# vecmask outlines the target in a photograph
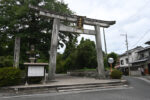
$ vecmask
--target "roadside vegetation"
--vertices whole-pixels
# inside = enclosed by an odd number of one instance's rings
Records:
[[[21,75],[21,70],[13,67],[7,67],[3,68],[0,68],[0,87],[14,85],[20,84],[22,79],[22,75],[21,77],[22,73]]]
[[[121,79],[122,75],[122,72],[118,70],[117,71],[116,69],[112,71],[111,75],[110,75],[112,79]]]

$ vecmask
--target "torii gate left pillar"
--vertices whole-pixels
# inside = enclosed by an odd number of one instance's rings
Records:
[[[58,38],[60,24],[60,20],[55,18],[53,21],[53,25],[52,34],[51,41],[50,52],[49,67],[50,68],[48,73],[48,77],[49,79],[47,80],[51,80],[54,79],[56,68],[56,62],[57,52]]]

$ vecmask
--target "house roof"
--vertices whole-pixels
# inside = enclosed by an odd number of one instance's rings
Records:
[[[144,44],[146,44],[150,45],[150,41],[148,41]]]
[[[150,46],[148,46],[138,51],[138,53],[143,52],[149,50],[150,50]]]
[[[142,46],[138,46],[130,50],[128,50],[128,51],[130,55],[133,51],[137,50],[140,50],[144,48]],[[119,57],[121,57],[127,55],[127,51],[124,53],[119,55]]]

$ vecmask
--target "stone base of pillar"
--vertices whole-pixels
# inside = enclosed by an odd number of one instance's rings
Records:
[[[106,76],[105,75],[101,75],[97,74],[96,79],[106,79]]]

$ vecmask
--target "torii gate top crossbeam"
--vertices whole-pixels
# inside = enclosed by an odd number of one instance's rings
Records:
[[[79,16],[75,15],[68,15],[56,13],[46,10],[36,6],[30,5],[29,4],[29,8],[39,11],[40,13],[39,12],[40,15],[52,18],[57,18],[61,20],[65,20],[71,22],[75,22],[76,24],[77,20],[77,17]],[[91,25],[97,25],[101,27],[107,28],[111,25],[115,24],[117,22],[113,21],[107,21],[94,19],[88,18],[85,17],[84,20],[84,24]]]

